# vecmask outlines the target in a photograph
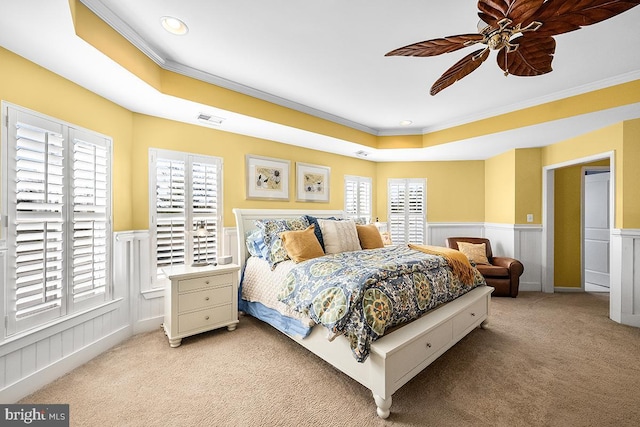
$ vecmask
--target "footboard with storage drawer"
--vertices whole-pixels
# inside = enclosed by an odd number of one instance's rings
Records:
[[[430,364],[475,328],[485,326],[487,322],[493,288],[484,285],[478,286],[461,296],[437,307],[417,319],[400,327],[372,342],[370,348],[369,357],[361,363],[354,358],[349,341],[344,335],[337,336],[330,343],[327,339],[327,329],[319,326],[314,327],[306,337],[288,335],[295,341],[358,382],[371,390],[377,407],[377,414],[382,418],[389,417],[393,393],[418,374]],[[293,218],[303,215],[312,215],[319,218],[344,218],[344,211],[320,211],[241,209],[234,209],[238,231],[238,260],[241,266],[245,266],[249,253],[244,239],[256,226],[255,221],[262,219]]]

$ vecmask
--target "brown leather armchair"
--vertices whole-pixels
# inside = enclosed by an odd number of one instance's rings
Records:
[[[477,264],[476,267],[485,279],[488,285],[495,288],[492,296],[506,296],[517,297],[519,288],[519,279],[524,270],[523,264],[519,261],[515,259],[507,257],[493,257],[489,239],[472,237],[450,237],[446,239],[447,247],[458,250],[458,242],[466,242],[474,244],[478,244],[485,243],[487,260],[488,259],[491,265],[481,264]]]

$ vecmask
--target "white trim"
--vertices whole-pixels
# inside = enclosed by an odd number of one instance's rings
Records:
[[[635,238],[640,238],[640,229],[619,229],[613,228],[611,232],[612,235],[624,237]]]
[[[569,166],[574,166],[595,161],[608,159],[610,172],[610,212],[612,224],[615,224],[615,218],[616,214],[615,209],[616,188],[615,171],[615,150],[605,152],[549,165],[543,167],[543,233],[542,242],[543,254],[542,258],[543,276],[543,283],[542,288],[543,292],[553,293],[557,288],[554,287],[554,228],[555,219],[554,210],[555,180],[555,170],[561,168]],[[617,305],[614,298],[617,294],[615,287],[621,285],[612,281],[610,291],[610,318],[614,318]],[[610,254],[610,263],[612,270],[615,265],[613,261],[613,254]]]

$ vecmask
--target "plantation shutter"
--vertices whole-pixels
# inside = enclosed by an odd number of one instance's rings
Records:
[[[194,231],[199,221],[203,221],[209,234],[206,238],[194,238],[193,247],[194,259],[201,261],[216,262],[217,258],[218,237],[217,232],[219,223],[218,216],[218,168],[216,164],[209,164],[199,161],[196,158],[191,161],[192,180],[193,217],[192,228]]]
[[[365,223],[371,222],[371,210],[372,200],[371,179],[366,177],[349,176],[345,176],[345,210],[349,217],[360,220]]]
[[[72,254],[73,264],[71,268],[73,302],[77,303],[95,297],[103,300],[107,294],[108,272],[107,254],[109,253],[110,217],[110,172],[108,166],[110,162],[110,147],[105,144],[103,139],[73,129],[69,134],[73,139],[72,183],[73,187],[73,227]]]
[[[161,268],[173,265],[180,265],[185,263],[186,253],[186,212],[185,161],[161,158],[157,158],[156,163],[156,253],[158,274],[162,274]]]
[[[216,262],[220,243],[219,238],[221,225],[221,183],[222,163],[219,158],[193,155],[185,153],[166,150],[150,149],[150,185],[156,188],[150,199],[151,246],[156,268],[151,278],[151,286],[162,286],[166,280],[162,268],[174,265],[189,265],[195,262]],[[205,237],[194,236],[199,223],[204,225],[208,233]]]
[[[16,174],[14,184],[15,207],[8,212],[13,212],[15,216],[9,220],[9,239],[13,245],[9,265],[9,274],[15,278],[15,288],[11,289],[10,301],[14,301],[13,331],[20,328],[15,324],[22,322],[28,325],[59,316],[63,313],[64,245],[64,158],[62,127],[54,123],[21,114],[15,126],[16,132],[15,152],[12,157],[15,163]]]
[[[425,179],[391,179],[388,183],[388,214],[389,230],[391,234],[391,240],[395,243],[424,243],[425,230],[426,204]]]
[[[110,191],[111,143],[108,138],[92,132],[74,128],[69,125],[17,107],[7,107],[6,112],[7,139],[2,143],[6,158],[7,202],[7,261],[5,282],[6,334],[10,335],[41,325],[75,311],[89,307],[95,301],[101,302],[110,296]]]

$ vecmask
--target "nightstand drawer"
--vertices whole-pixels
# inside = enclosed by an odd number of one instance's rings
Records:
[[[232,304],[229,304],[180,315],[178,317],[178,333],[180,334],[194,330],[211,328],[218,324],[230,321],[232,318]]]
[[[217,305],[230,304],[232,303],[233,293],[233,285],[228,285],[195,292],[185,293],[179,294],[178,299],[178,312],[181,313]]]
[[[180,280],[178,283],[178,292],[182,292],[227,284],[231,284],[233,280],[232,273],[225,274],[221,274],[201,277],[190,279]]]
[[[484,298],[477,301],[462,312],[456,315],[453,319],[453,330],[454,338],[465,332],[470,327],[475,324],[479,324],[483,318],[487,316],[487,302]]]

